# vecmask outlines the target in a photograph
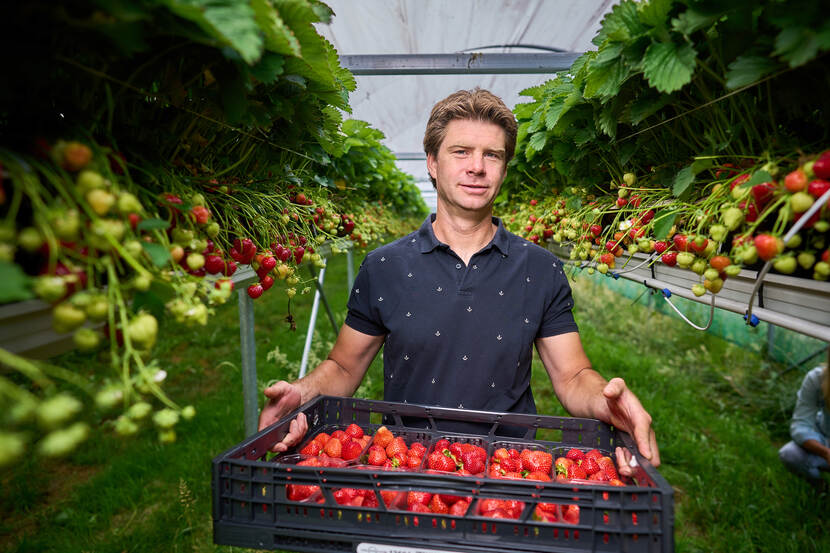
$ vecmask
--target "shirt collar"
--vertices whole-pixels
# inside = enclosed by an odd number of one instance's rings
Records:
[[[417,233],[420,245],[420,249],[421,253],[428,253],[439,247],[447,248],[448,246],[438,240],[434,233],[432,226],[436,215],[433,213],[427,217]],[[492,246],[496,247],[502,254],[508,255],[509,235],[502,222],[499,218],[493,216],[492,221],[497,227],[495,235],[489,244],[481,250],[485,251]]]

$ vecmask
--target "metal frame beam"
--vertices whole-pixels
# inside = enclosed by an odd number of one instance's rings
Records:
[[[545,74],[568,70],[574,62],[582,53],[577,52],[564,53],[466,53],[444,54],[340,55],[341,65],[356,75],[435,75],[458,74]]]

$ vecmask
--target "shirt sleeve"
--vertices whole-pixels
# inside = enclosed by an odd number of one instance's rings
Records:
[[[826,444],[826,439],[817,428],[817,414],[822,407],[824,401],[821,388],[822,367],[817,367],[807,373],[797,394],[797,399],[790,425],[790,433],[793,440],[796,444],[801,445],[806,441],[812,439]]]
[[[371,290],[371,281],[369,255],[362,262],[354,282],[347,305],[348,312],[344,323],[353,329],[368,335],[377,336],[389,333],[381,321],[379,312],[370,306]]]
[[[572,314],[573,302],[570,285],[562,268],[561,260],[556,259],[551,265],[549,281],[550,289],[547,295],[548,301],[537,336],[537,338],[543,338],[571,332],[578,332],[578,327]]]

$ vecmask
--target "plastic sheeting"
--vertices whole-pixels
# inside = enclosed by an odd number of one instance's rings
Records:
[[[531,45],[564,51],[581,52],[595,48],[591,43],[603,17],[615,4],[616,0],[458,0],[451,2],[439,0],[325,0],[336,14],[329,25],[318,25],[317,30],[330,41],[341,55],[380,54],[443,54],[461,52],[503,53],[544,52],[540,49],[518,48],[484,48],[495,45]],[[479,86],[500,95],[510,108],[525,100],[518,92],[548,80],[551,76],[539,74],[503,74],[499,75],[450,75],[356,76],[357,88],[351,95],[352,117],[367,121],[386,135],[385,144],[396,154],[423,154],[422,140],[425,124],[433,104],[455,91]],[[434,206],[435,199],[424,160],[397,161],[401,169],[415,176],[428,205]]]

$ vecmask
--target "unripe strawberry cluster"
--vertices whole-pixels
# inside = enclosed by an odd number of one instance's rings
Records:
[[[688,198],[667,194],[665,184],[650,177],[639,179],[631,172],[612,182],[610,187],[617,194],[608,196],[592,194],[586,189],[569,187],[560,194],[520,204],[503,217],[509,229],[536,243],[559,243],[569,247],[571,260],[586,262],[589,272],[611,273],[630,256],[638,252],[650,255],[650,262],[689,270],[699,275],[699,282],[692,286],[693,294],[718,293],[728,278],[738,275],[743,267],[756,268],[769,261],[774,271],[819,280],[830,279],[828,231],[830,227],[830,208],[826,203],[806,220],[802,218],[830,188],[830,150],[802,157],[797,166],[786,160],[779,163],[744,159],[737,163],[713,161],[711,167],[698,175],[699,183]],[[796,224],[804,225],[785,245],[782,237]]]

